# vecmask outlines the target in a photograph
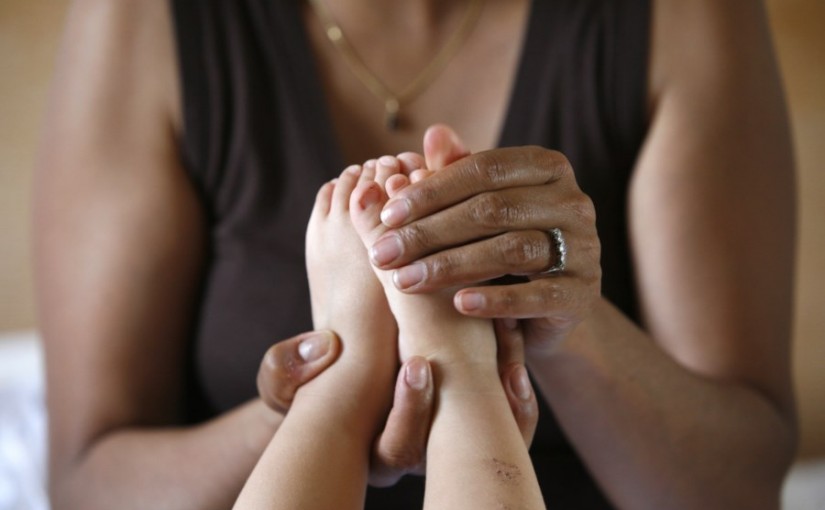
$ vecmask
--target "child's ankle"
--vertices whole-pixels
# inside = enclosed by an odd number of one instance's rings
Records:
[[[484,397],[499,396],[503,394],[503,389],[495,361],[486,361],[482,362],[472,361],[455,361],[447,363],[432,359],[434,382],[440,396],[455,395],[459,397],[473,395],[479,395]]]

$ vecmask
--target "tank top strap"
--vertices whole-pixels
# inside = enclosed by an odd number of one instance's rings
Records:
[[[301,1],[291,0],[170,0],[177,44],[184,126],[180,142],[184,163],[197,186],[201,191],[216,223],[231,213],[241,196],[241,181],[247,181],[250,167],[271,173],[294,164],[306,170],[301,174],[291,174],[289,178],[306,179],[310,187],[316,187],[339,171],[341,159],[327,121],[328,115],[320,80],[301,19]],[[249,158],[258,160],[250,166]]]
[[[580,133],[602,133],[612,138],[611,147],[633,157],[642,143],[647,127],[646,101],[651,8],[650,0],[534,0],[522,56],[500,145],[540,144],[545,146],[549,141],[556,148],[568,148],[578,140],[589,141],[593,136],[581,138]]]

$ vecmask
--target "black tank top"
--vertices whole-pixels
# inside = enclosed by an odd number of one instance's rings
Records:
[[[345,167],[332,131],[330,119],[297,0],[172,0],[181,73],[185,129],[180,143],[184,164],[199,194],[209,227],[208,252],[197,313],[193,320],[188,371],[190,420],[199,421],[230,409],[256,395],[255,378],[261,357],[272,343],[312,328],[304,259],[304,235],[316,190]],[[602,246],[603,294],[633,319],[638,315],[627,240],[626,199],[629,178],[647,129],[646,94],[650,0],[534,0],[517,76],[499,146],[535,144],[562,151],[573,164],[579,184],[595,203]],[[540,423],[531,453],[547,504],[557,508],[610,508],[558,428],[551,410],[542,403]],[[395,488],[369,491],[367,509],[421,509],[423,489],[421,478],[407,477]]]

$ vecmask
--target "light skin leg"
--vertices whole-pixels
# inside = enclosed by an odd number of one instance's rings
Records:
[[[413,356],[426,356],[432,365],[436,387],[436,412],[430,434],[427,459],[426,509],[459,508],[545,508],[533,468],[519,428],[512,416],[497,373],[495,335],[491,321],[463,317],[452,306],[452,292],[447,291],[426,295],[405,295],[396,289],[390,272],[376,271],[399,327],[399,350],[402,358]],[[350,212],[353,223],[365,246],[370,246],[385,231],[379,216],[387,195],[377,182],[362,181],[355,190],[350,201]]]
[[[367,261],[365,248],[350,225],[348,206],[351,192],[360,179],[375,183],[374,165],[363,170],[359,167],[350,167],[333,183],[328,183],[319,191],[307,232],[307,262],[314,321],[316,329],[334,329],[341,338],[343,349],[337,363],[298,391],[289,413],[250,477],[234,507],[240,509],[267,508],[355,509],[363,507],[367,481],[371,446],[378,427],[388,408],[397,367],[396,328],[382,291]],[[376,177],[382,184],[386,176],[382,174]],[[314,480],[323,480],[323,488],[315,484]]]
[[[370,269],[364,245],[349,223],[349,210],[371,211],[372,219],[362,214],[362,220],[374,222],[387,196],[383,189],[402,188],[409,181],[399,173],[411,167],[401,159],[385,157],[345,171],[338,180],[323,187],[318,195],[307,234],[307,258],[316,328],[334,328],[352,340],[342,339],[344,350],[336,365],[299,390],[289,414],[260,460],[236,504],[235,508],[359,508],[363,506],[369,448],[381,415],[381,391],[375,392],[376,385],[391,388],[387,367],[395,367],[395,342],[381,342],[383,334],[395,338],[396,330],[382,288]],[[458,367],[437,371],[442,385],[450,389],[450,395],[442,396],[437,438],[430,446],[439,450],[453,449],[453,454],[429,453],[428,474],[439,482],[428,486],[427,508],[481,503],[499,508],[543,508],[522,435],[528,436],[514,420],[496,369],[494,338],[489,322],[460,317],[449,304],[451,298],[447,293],[430,300],[429,309],[408,307],[403,299],[396,306],[408,316],[435,310],[447,313],[418,339],[405,342],[420,351],[435,345],[433,360]],[[461,349],[442,349],[431,341],[442,325],[467,340]],[[420,356],[410,355],[399,377],[410,371],[420,371],[430,387],[434,385],[430,365]],[[508,335],[500,332],[500,357],[512,358],[519,339],[501,340]],[[465,363],[465,356],[474,350],[472,336],[477,334],[482,356]],[[367,193],[348,197],[357,182]],[[466,436],[465,427],[475,433],[458,446],[455,441]],[[526,404],[535,398],[527,385],[527,396],[520,397]],[[472,499],[455,487],[471,486]],[[525,491],[538,501],[538,507],[522,496]],[[463,332],[455,320],[471,326]],[[311,481],[324,480],[322,491]]]

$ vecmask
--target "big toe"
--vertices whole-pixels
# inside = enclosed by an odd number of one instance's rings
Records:
[[[387,197],[382,187],[375,181],[359,182],[352,194],[349,207],[351,222],[367,248],[370,248],[373,242],[387,230],[381,221],[380,214]]]
[[[395,175],[398,175],[401,171],[401,164],[398,158],[391,156],[383,156],[377,160],[375,180],[383,189],[388,179]]]
[[[334,188],[331,195],[331,201],[328,211],[345,212],[348,206],[352,192],[357,183],[362,170],[360,166],[355,165],[351,165],[344,170],[335,182]]]

